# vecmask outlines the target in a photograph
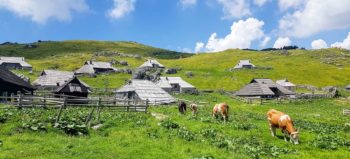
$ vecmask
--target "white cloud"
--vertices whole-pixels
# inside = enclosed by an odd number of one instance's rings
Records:
[[[327,44],[323,39],[320,39],[312,41],[311,45],[312,49],[321,49],[328,48]]]
[[[281,33],[290,36],[297,37],[301,38],[310,36],[318,33],[324,31],[349,28],[350,26],[350,0],[337,0],[336,2],[333,0],[307,0],[300,8],[296,10],[291,14],[289,13],[282,18],[279,22],[279,26]]]
[[[336,47],[350,50],[350,33],[349,31],[347,38],[342,41],[344,42],[337,42],[331,45],[332,47]]]
[[[292,44],[291,40],[287,37],[279,37],[275,42],[273,48],[283,48],[285,46],[290,46]]]
[[[271,39],[272,38],[268,36],[267,35],[261,43],[260,44],[261,49],[262,48],[266,46],[269,42]]]
[[[199,53],[199,52],[203,51],[204,47],[205,44],[201,42],[197,42],[195,48],[195,53]]]
[[[114,7],[107,12],[107,15],[112,19],[118,19],[123,17],[127,14],[133,11],[134,11],[135,7],[134,7],[136,0],[114,0]]]
[[[307,1],[305,0],[278,0],[279,7],[283,10],[287,10],[289,8],[297,8],[304,4]]]
[[[60,21],[67,21],[71,20],[72,16],[72,12],[84,12],[89,10],[89,6],[86,4],[85,0],[73,0],[75,1],[69,0],[0,0],[0,9],[5,9],[14,13],[20,17],[30,18],[33,21],[37,23],[44,24],[50,19],[56,19]]]
[[[181,6],[186,7],[192,6],[196,5],[197,1],[198,0],[179,0],[179,1],[181,5]]]
[[[224,14],[223,18],[226,19],[237,18],[241,18],[248,15],[251,15],[251,12],[249,8],[249,4],[247,1],[243,0],[217,0],[218,3],[223,6],[223,10]]]
[[[267,0],[254,0],[254,4],[260,7],[262,6],[267,2],[269,1]]]
[[[215,52],[226,50],[226,49],[237,48],[243,49],[244,48],[250,48],[252,42],[256,40],[260,39],[264,37],[264,33],[262,29],[264,22],[254,18],[249,18],[245,20],[239,20],[238,22],[234,22],[232,26],[231,27],[231,33],[230,33],[223,38],[217,38],[217,34],[213,33],[210,37],[205,47],[207,52],[208,51]]]

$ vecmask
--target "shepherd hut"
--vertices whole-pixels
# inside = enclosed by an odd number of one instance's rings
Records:
[[[160,79],[155,83],[164,90],[170,93],[172,92],[179,93],[194,93],[196,92],[196,88],[192,85],[189,83],[185,81],[180,77],[160,77]]]
[[[252,69],[256,67],[255,65],[250,62],[250,60],[240,60],[238,64],[233,68],[236,69]]]
[[[135,79],[130,81],[125,85],[116,91],[116,98],[123,99],[128,99],[136,101],[144,101],[148,100],[150,105],[151,104],[156,105],[163,104],[167,104],[175,102],[175,99],[169,94],[161,88],[152,82],[147,80],[135,80]]]
[[[350,91],[350,85],[349,85],[344,88],[349,91]]]
[[[287,89],[291,91],[294,91],[296,87],[296,85],[292,83],[287,79],[282,79],[284,80],[277,80],[276,83],[281,86],[282,86]]]
[[[2,66],[7,69],[23,69],[32,70],[32,66],[28,63],[26,62],[24,57],[2,57],[4,56],[0,57],[0,66]]]
[[[235,95],[242,97],[251,97],[270,98],[275,98],[284,97],[292,95],[295,95],[295,93],[275,83],[270,79],[253,79],[250,83],[242,88],[242,89],[235,93]]]
[[[165,68],[165,66],[160,63],[156,60],[152,59],[148,59],[147,61],[140,66],[138,67],[141,68]]]
[[[35,80],[32,84],[37,87],[41,89],[52,90],[54,90],[61,86],[74,77],[74,73],[72,72],[65,71],[49,70],[43,70],[39,78]]]
[[[75,74],[80,75],[84,74],[89,75],[93,75],[97,74],[104,73],[116,72],[117,70],[117,69],[113,67],[111,63],[107,62],[97,62],[93,61],[89,60],[91,61],[86,61],[84,65],[79,69],[75,71]]]
[[[80,81],[77,77],[73,77],[62,85],[57,88],[53,93],[59,96],[63,96],[62,95],[66,96],[70,96],[70,97],[74,98],[78,97],[87,98],[89,93],[89,86],[87,86],[84,82]]]
[[[8,96],[12,94],[16,94],[19,92],[21,92],[23,94],[33,94],[33,92],[35,89],[31,84],[23,80],[23,79],[19,77],[15,74],[5,68],[0,66],[0,95],[3,96]]]

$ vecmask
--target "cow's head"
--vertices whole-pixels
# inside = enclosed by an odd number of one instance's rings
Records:
[[[299,144],[299,131],[298,130],[296,131],[291,133],[290,136],[290,141],[295,144]]]

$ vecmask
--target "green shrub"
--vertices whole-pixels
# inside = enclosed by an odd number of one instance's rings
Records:
[[[165,120],[161,122],[160,125],[165,128],[168,129],[177,129],[181,127],[176,123],[170,120]]]

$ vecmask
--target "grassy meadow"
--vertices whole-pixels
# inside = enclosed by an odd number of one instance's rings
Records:
[[[350,154],[350,127],[343,127],[344,123],[349,122],[349,117],[342,116],[342,108],[348,108],[350,103],[349,99],[301,101],[297,102],[278,104],[272,101],[263,105],[248,105],[224,95],[216,94],[202,94],[198,96],[190,95],[178,95],[177,97],[196,101],[209,102],[200,107],[199,112],[195,117],[188,111],[185,116],[179,114],[175,105],[167,106],[151,107],[148,113],[123,113],[103,110],[101,114],[101,122],[103,126],[96,130],[91,129],[87,130],[83,127],[73,127],[86,135],[72,135],[64,129],[55,128],[52,121],[58,111],[41,109],[20,111],[2,109],[0,115],[1,122],[0,137],[1,142],[0,151],[0,158],[102,158],[215,158],[335,158],[348,158]],[[288,113],[295,121],[296,127],[300,129],[301,145],[293,145],[284,141],[281,132],[277,131],[277,138],[273,138],[269,131],[265,114],[271,107]],[[211,118],[212,105],[219,101],[226,101],[230,106],[230,117],[228,122],[224,123],[220,120]],[[90,110],[68,108],[65,112],[62,120],[68,123],[72,121],[76,124],[83,124]],[[152,112],[166,117],[162,121],[152,116]],[[94,117],[93,125],[98,123]]]
[[[95,115],[91,126],[102,124],[100,128],[96,130],[87,128],[85,121],[91,109],[80,109],[66,108],[61,121],[56,125],[54,121],[58,110],[34,109],[17,110],[13,109],[4,109],[7,105],[0,104],[0,158],[12,159],[25,158],[137,158],[221,159],[232,158],[322,158],[338,159],[350,157],[350,128],[343,125],[350,122],[350,116],[342,116],[342,110],[350,107],[350,92],[342,92],[342,97],[335,99],[326,99],[295,101],[278,104],[274,101],[263,104],[247,104],[224,94],[214,93],[202,93],[198,95],[174,95],[175,97],[199,102],[207,102],[199,108],[199,113],[193,117],[189,111],[186,115],[180,115],[175,104],[166,106],[150,106],[148,113],[128,113],[114,112],[107,109],[103,109],[100,122],[96,120]],[[14,70],[14,72],[28,76],[32,82],[37,78],[43,69],[55,69],[69,71],[73,71],[81,67],[85,61],[91,59],[108,62],[112,60],[127,61],[130,66],[113,65],[117,68],[134,69],[143,63],[149,57],[155,58],[168,68],[182,68],[179,72],[170,76],[180,76],[200,90],[215,90],[236,91],[253,78],[270,78],[274,80],[287,78],[295,84],[312,85],[319,87],[330,86],[344,87],[350,83],[350,51],[335,49],[309,50],[292,50],[285,54],[280,51],[271,51],[267,52],[240,50],[229,50],[217,53],[200,54],[196,55],[179,53],[147,46],[132,42],[62,41],[64,42],[49,42],[33,43],[37,48],[26,48],[26,44],[0,45],[0,56],[24,56],[33,67],[33,72]],[[272,108],[286,112],[294,119],[296,127],[301,129],[301,145],[294,145],[284,142],[281,132],[277,131],[278,138],[271,137],[266,119],[266,112]],[[121,73],[115,73],[88,77],[84,76],[79,78],[94,88],[118,88],[131,78],[131,74]],[[225,123],[211,117],[211,110],[214,104],[220,102],[227,102],[230,106],[229,111],[230,115],[229,122]],[[263,69],[230,71],[241,59],[250,59],[252,63]],[[127,54],[139,54],[142,58],[124,57],[113,54],[107,55],[95,56],[95,52],[121,52]],[[189,71],[193,73],[194,77],[186,77]],[[162,120],[156,119],[157,116],[164,117]]]

